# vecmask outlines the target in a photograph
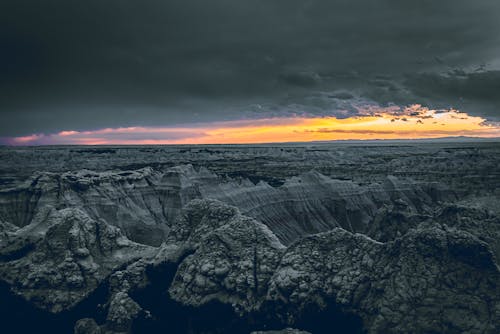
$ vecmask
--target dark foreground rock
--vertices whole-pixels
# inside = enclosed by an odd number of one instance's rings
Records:
[[[214,175],[184,167],[161,174],[149,169],[117,176],[107,173],[83,175],[72,181],[70,173],[58,181],[55,175],[45,175],[12,198],[13,190],[3,192],[0,239],[0,307],[1,322],[18,333],[41,332],[91,334],[142,333],[301,333],[305,331],[312,333],[500,333],[500,272],[497,261],[500,229],[498,216],[486,209],[440,202],[446,193],[390,178],[380,184],[363,187],[347,182],[337,182],[313,172],[288,180],[279,191],[262,184],[235,187],[235,180],[209,191]],[[295,230],[299,238],[279,237],[296,224],[311,222],[322,225],[332,214],[339,218],[321,232],[306,224]],[[144,218],[148,227],[141,237],[132,241],[127,236],[138,228]],[[308,217],[291,223],[283,221],[286,212],[294,215],[299,211]],[[30,215],[15,215],[17,202],[27,206]],[[141,243],[141,239],[155,232],[159,235],[155,242]],[[109,207],[93,208],[104,197]],[[98,194],[98,184],[106,184],[103,196]],[[314,197],[312,189],[319,185],[323,188]],[[174,207],[176,215],[161,212]],[[220,200],[204,198],[212,193]],[[162,216],[169,223],[161,227]],[[231,198],[238,206],[227,205]]]

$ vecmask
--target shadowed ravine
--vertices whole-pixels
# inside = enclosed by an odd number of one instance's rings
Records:
[[[94,318],[98,323],[103,323],[105,319],[105,311],[101,308],[106,302],[108,295],[108,285],[104,283],[74,307],[66,311],[55,314],[36,307],[31,303],[11,292],[8,285],[0,281],[0,311],[2,315],[2,326],[6,333],[33,334],[51,333],[58,334],[72,333],[76,321],[83,317]]]

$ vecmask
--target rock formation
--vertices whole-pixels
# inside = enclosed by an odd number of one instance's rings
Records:
[[[329,177],[314,170],[283,178],[283,173],[268,174],[268,180],[221,172],[221,161],[215,171],[186,165],[92,170],[84,169],[39,171],[26,178],[6,177],[0,192],[0,299],[0,318],[6,326],[20,333],[49,330],[53,333],[104,334],[133,333],[317,333],[345,332],[356,333],[500,333],[500,217],[495,205],[498,195],[490,186],[459,189],[461,182],[439,183],[432,177],[414,175],[410,178],[378,174],[372,180],[367,176],[356,181]],[[381,168],[376,156],[370,155],[352,164],[355,154],[348,158],[336,151],[315,151],[308,148],[284,148],[270,151],[279,159],[293,159],[298,164],[297,152],[316,161],[327,161],[326,156],[356,167],[356,177],[362,175],[363,163]],[[408,169],[407,161],[403,158],[387,163],[401,171]],[[269,153],[269,148],[252,148],[244,153],[253,156]],[[205,156],[232,153],[230,149],[224,153],[197,152]],[[438,152],[440,157],[455,153]]]
[[[404,203],[411,212],[428,212],[436,202],[454,198],[452,193],[435,183],[419,183],[388,177],[382,182],[361,186],[352,182],[331,179],[317,172],[309,172],[286,181],[282,186],[275,188],[262,181],[256,184],[247,181],[220,177],[203,168],[197,171],[190,165],[171,168],[164,172],[159,172],[149,168],[126,172],[93,172],[86,170],[61,174],[39,173],[17,186],[0,191],[0,220],[19,227],[44,225],[51,210],[65,208],[78,208],[95,220],[103,220],[111,225],[119,227],[128,238],[134,241],[156,247],[164,241],[173,222],[183,206],[194,198],[212,198],[238,207],[242,213],[266,224],[284,244],[288,244],[302,235],[327,231],[334,227],[342,227],[353,232],[366,232],[373,217],[382,205],[391,205],[398,201]]]

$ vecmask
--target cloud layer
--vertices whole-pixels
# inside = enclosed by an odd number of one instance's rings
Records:
[[[4,0],[0,12],[0,136],[19,136],[37,133],[54,133],[66,129],[85,131],[108,127],[167,126],[184,123],[227,121],[253,117],[256,112],[259,118],[288,117],[292,112],[335,117],[353,116],[366,102],[382,108],[392,105],[403,107],[417,103],[436,109],[453,107],[492,120],[499,120],[500,50],[500,2],[493,0],[474,1],[340,0],[259,0],[251,1],[229,0],[148,0],[139,2],[130,0],[87,1],[61,0]]]
[[[416,104],[407,108],[388,107],[383,109],[367,109],[358,111],[362,116],[344,118],[324,117],[306,117],[300,116],[265,119],[199,123],[175,127],[141,127],[109,128],[92,131],[67,131],[46,135],[42,134],[16,137],[0,138],[0,142],[11,145],[58,145],[151,144],[210,144],[233,143],[255,143],[360,139],[400,139],[433,138],[451,136],[500,137],[500,124],[487,123],[483,118],[469,115],[455,110],[432,110]]]

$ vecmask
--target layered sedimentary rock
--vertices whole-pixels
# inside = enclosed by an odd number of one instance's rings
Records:
[[[376,183],[363,186],[357,185],[350,181],[333,180],[317,172],[309,172],[297,177],[293,177],[277,188],[272,187],[263,181],[256,185],[243,188],[235,187],[231,184],[222,184],[217,192],[207,195],[238,207],[244,214],[254,217],[268,225],[281,241],[287,244],[304,235],[326,231],[338,226],[356,232],[365,232],[370,228],[369,224],[379,208],[383,205],[388,205],[398,201],[403,201],[411,212],[427,212],[436,201],[453,198],[453,194],[442,188],[437,184],[418,184],[413,182],[400,180],[394,177],[388,177],[381,183]]]
[[[499,219],[495,212],[482,207],[456,203],[456,193],[439,183],[413,181],[390,176],[365,184],[333,179],[313,171],[287,179],[278,186],[215,174],[205,169],[185,165],[160,170],[144,168],[133,171],[82,171],[60,173],[40,172],[25,182],[0,190],[0,292],[14,306],[0,309],[14,324],[21,311],[33,319],[33,325],[41,327],[57,322],[53,332],[67,333],[70,327],[78,334],[163,332],[184,333],[225,333],[280,330],[289,327],[316,333],[344,332],[395,333],[446,332],[495,333],[500,331]],[[19,332],[30,332],[26,323]]]
[[[247,180],[237,180],[218,176],[203,168],[197,171],[191,165],[174,167],[162,172],[147,168],[126,172],[93,172],[85,170],[60,174],[48,173],[37,174],[17,187],[0,191],[0,220],[18,227],[45,225],[52,211],[64,208],[78,208],[95,220],[103,220],[111,225],[119,227],[128,238],[139,243],[157,246],[164,241],[173,222],[183,206],[194,198],[213,198],[238,207],[243,214],[253,217],[267,225],[283,243],[288,244],[302,235],[327,231],[334,227],[342,227],[351,231],[366,232],[370,222],[382,205],[389,205],[397,201],[403,201],[412,212],[427,212],[436,202],[453,198],[453,193],[435,183],[417,183],[389,177],[382,182],[361,186],[349,181],[334,180],[313,171],[290,179],[276,189],[263,181],[255,184]]]
[[[408,177],[424,182],[436,181],[445,183],[455,191],[463,194],[495,190],[500,186],[500,146],[498,142],[451,141],[447,140],[424,143],[407,141],[399,142],[376,141],[372,142],[348,142],[241,145],[120,146],[108,147],[0,147],[0,186],[15,183],[18,178],[30,176],[36,171],[47,171],[60,174],[65,172],[83,169],[98,171],[120,170],[128,171],[150,166],[160,170],[184,164],[191,164],[197,168],[203,166],[220,175],[248,178],[254,183],[263,180],[274,186],[282,184],[286,179],[315,169],[323,174],[336,179],[352,180],[356,182],[379,182],[389,175]]]

